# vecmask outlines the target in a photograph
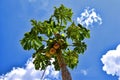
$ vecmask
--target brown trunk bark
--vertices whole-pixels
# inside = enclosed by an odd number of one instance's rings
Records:
[[[60,51],[57,56],[58,61],[60,69],[61,69],[62,75],[62,80],[72,80],[72,78],[67,68],[66,64],[62,55],[62,52]]]

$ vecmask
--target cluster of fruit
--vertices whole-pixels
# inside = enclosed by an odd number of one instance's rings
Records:
[[[58,51],[58,50],[63,49],[65,49],[67,47],[67,43],[62,39],[57,40],[59,41],[55,41],[51,42],[54,44],[50,47],[49,51],[48,51],[44,54],[48,57],[52,57],[51,56],[56,54]]]
[[[44,54],[48,57],[52,57],[50,56],[53,55],[56,53],[57,49],[61,48],[60,47],[60,44],[59,43],[55,43],[51,49],[47,52]]]

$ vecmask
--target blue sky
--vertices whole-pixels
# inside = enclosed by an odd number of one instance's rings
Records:
[[[52,14],[54,9],[52,8],[55,6],[60,6],[58,5],[63,4],[67,7],[72,8],[74,14],[73,15],[73,20],[76,20],[84,10],[87,7],[94,8],[96,12],[97,14],[98,12],[102,19],[102,25],[93,24],[94,27],[90,27],[91,33],[90,31],[91,37],[91,38],[86,40],[87,46],[88,44],[88,49],[86,50],[84,55],[80,55],[79,59],[79,63],[77,68],[73,70],[70,70],[73,80],[118,80],[118,76],[114,76],[106,74],[106,73],[107,72],[102,69],[104,65],[103,64],[101,60],[102,56],[106,54],[107,54],[108,51],[112,50],[116,50],[116,48],[120,43],[120,37],[119,33],[120,29],[120,2],[119,0],[96,0],[47,0],[0,0],[0,38],[1,36],[0,42],[1,46],[0,47],[0,75],[5,74],[9,72],[14,68],[12,67],[17,67],[24,68],[27,61],[31,56],[33,52],[34,51],[25,51],[20,44],[19,40],[23,38],[24,33],[30,30],[31,26],[32,27],[30,23],[30,19],[43,20],[48,19],[51,14]]]

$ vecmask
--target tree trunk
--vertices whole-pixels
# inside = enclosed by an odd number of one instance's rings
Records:
[[[72,78],[67,68],[66,64],[62,55],[62,52],[60,51],[57,56],[58,63],[62,73],[62,80],[72,80]]]

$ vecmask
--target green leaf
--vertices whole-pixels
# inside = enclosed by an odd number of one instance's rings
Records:
[[[55,56],[55,61],[53,63],[54,67],[56,71],[60,71],[60,68],[56,57]]]
[[[71,18],[73,13],[72,10],[67,8],[63,5],[62,5],[58,8],[55,7],[54,15],[56,19],[58,22],[58,23],[62,23],[60,24],[64,23],[65,26],[67,23],[67,21],[72,21]]]
[[[37,21],[33,19],[31,21],[30,19],[32,26],[36,27],[34,26],[37,26]]]
[[[67,29],[67,37],[70,38],[75,41],[76,40],[83,40],[84,38],[83,34],[82,36],[82,31],[80,31],[78,27],[74,24],[74,21]]]
[[[76,42],[75,44],[74,42],[75,49],[74,47],[74,51],[80,54],[80,53],[84,53],[85,49],[86,51],[87,45],[86,46],[85,42]]]
[[[87,29],[80,24],[78,24],[78,28],[79,27],[81,31],[81,35],[82,35],[87,38],[90,38],[90,30]]]
[[[66,51],[64,54],[65,62],[67,63],[68,67],[71,67],[69,68],[73,69],[77,66],[78,62],[78,54],[76,52],[69,50],[70,51]]]
[[[44,70],[44,69],[48,66],[50,62],[49,58],[48,58],[44,55],[38,52],[39,53],[33,53],[36,54],[35,57],[34,61],[33,62],[34,66],[35,64],[35,69],[39,70],[38,69]]]

